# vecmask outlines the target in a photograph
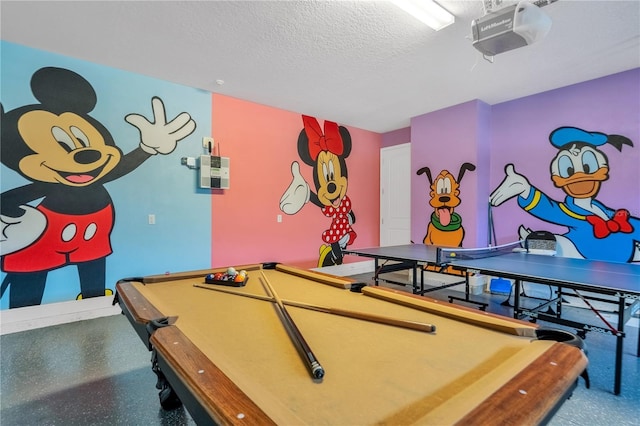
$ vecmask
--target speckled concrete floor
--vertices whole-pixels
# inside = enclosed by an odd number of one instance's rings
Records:
[[[0,338],[1,369],[0,422],[2,426],[21,425],[195,425],[184,408],[166,412],[160,407],[155,382],[156,375],[150,369],[150,354],[124,316],[117,315],[6,335]]]
[[[169,412],[159,406],[154,374],[150,371],[150,355],[123,315],[119,315],[0,336],[0,364],[0,422],[2,426],[23,425],[193,425],[193,421],[183,407]],[[633,356],[637,343],[637,329],[627,328],[628,337],[625,341],[622,394],[618,396],[612,394],[615,339],[595,332],[587,335],[590,364],[591,389],[586,389],[582,380],[573,395],[560,409],[551,421],[551,426],[578,425],[640,425],[640,358]],[[505,296],[480,295],[491,302],[489,310],[499,311],[506,309],[499,304]],[[446,292],[436,292],[429,295],[446,298]]]

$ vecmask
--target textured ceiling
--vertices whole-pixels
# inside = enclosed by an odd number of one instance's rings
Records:
[[[412,117],[475,99],[493,104],[635,68],[640,66],[640,1],[589,1],[561,0],[542,8],[554,21],[550,33],[539,43],[496,56],[492,64],[471,46],[471,21],[483,15],[483,1],[438,1],[456,16],[455,24],[437,33],[386,1],[74,1],[0,1],[1,36],[4,40],[263,104],[310,115],[377,132],[385,132],[408,126]]]

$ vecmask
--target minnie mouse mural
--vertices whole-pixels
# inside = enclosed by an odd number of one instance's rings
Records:
[[[304,127],[298,138],[298,153],[302,161],[313,168],[313,173],[315,192],[311,191],[309,185],[300,174],[299,162],[295,161],[291,164],[292,181],[280,200],[280,210],[289,215],[295,215],[309,201],[320,208],[323,214],[331,219],[331,226],[322,233],[323,242],[319,251],[318,267],[343,264],[343,250],[354,242],[357,235],[352,226],[356,220],[352,208],[351,201],[347,195],[348,181],[348,172],[345,159],[349,156],[352,146],[351,136],[346,128],[330,121],[324,121],[324,131],[315,117],[302,115]]]

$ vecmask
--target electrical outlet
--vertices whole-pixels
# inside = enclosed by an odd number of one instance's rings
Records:
[[[214,138],[212,137],[203,137],[203,148],[207,149],[208,151],[209,145],[210,143],[213,150],[214,142]]]

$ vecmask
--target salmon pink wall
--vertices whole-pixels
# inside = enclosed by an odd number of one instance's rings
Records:
[[[287,215],[280,211],[279,200],[291,182],[291,163],[298,160],[302,175],[314,191],[312,168],[301,161],[297,151],[298,136],[303,127],[302,114],[215,94],[212,99],[212,135],[220,147],[222,156],[230,158],[230,190],[212,190],[211,228],[212,254],[212,267],[257,262],[275,261],[309,267],[316,266],[323,231],[329,228],[330,222],[315,205],[308,203],[295,215]],[[353,228],[358,235],[353,247],[378,246],[379,238],[379,154],[382,135],[347,126],[351,135],[353,146],[350,156],[346,158],[349,179],[347,194],[351,200],[356,219]],[[323,124],[324,117],[317,117],[319,124]],[[280,214],[283,222],[276,221]],[[354,261],[347,256],[345,262]]]

